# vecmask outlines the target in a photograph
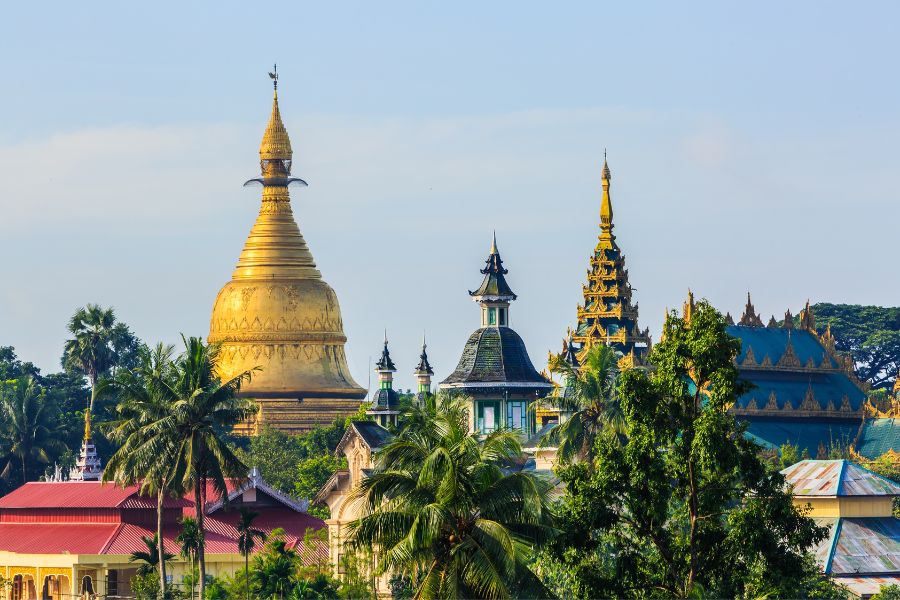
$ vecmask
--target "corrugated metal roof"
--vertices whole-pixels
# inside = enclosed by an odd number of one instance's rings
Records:
[[[892,517],[880,518],[842,518],[840,530],[828,573],[835,575],[870,574],[900,575],[900,520]]]
[[[100,554],[104,546],[115,534],[120,525],[116,524],[73,524],[55,523],[35,524],[1,523],[0,528],[0,550],[19,553],[58,554],[67,552],[71,554]]]
[[[847,460],[803,460],[781,471],[789,485],[791,485],[795,496],[833,497],[858,496],[900,496],[900,485]]]
[[[855,450],[861,455],[872,460],[889,451],[900,452],[900,419],[888,418],[868,419],[863,424],[859,440],[856,445]]]
[[[846,587],[857,596],[862,597],[867,597],[879,593],[883,586],[894,585],[900,585],[900,576],[893,576],[881,577],[874,576],[870,577],[836,577],[835,582]]]
[[[138,486],[121,487],[111,483],[66,481],[68,482],[29,482],[0,498],[0,509],[33,508],[156,508],[156,499],[138,496]],[[175,508],[185,506],[185,502],[179,499],[167,498],[164,507]]]

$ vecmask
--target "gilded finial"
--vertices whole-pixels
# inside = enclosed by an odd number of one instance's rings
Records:
[[[496,230],[493,230],[493,235],[492,242],[490,250],[490,254],[497,254],[498,252],[496,238]]]
[[[91,440],[91,424],[90,409],[86,409],[85,414],[85,422],[84,437],[84,441],[87,442]]]
[[[615,237],[612,233],[613,226],[613,209],[609,192],[611,175],[610,171],[606,158],[606,153],[604,150],[604,161],[601,176],[602,193],[600,215],[600,223],[601,231],[600,238],[601,246],[612,247]]]
[[[277,70],[268,74],[273,81],[274,93],[271,115],[260,146],[260,161],[271,161],[275,160],[290,161],[292,157],[292,150],[290,140],[280,114],[277,91],[278,74]]]

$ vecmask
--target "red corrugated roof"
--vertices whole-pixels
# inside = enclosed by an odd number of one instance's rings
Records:
[[[100,554],[104,546],[115,534],[120,525],[114,524],[20,524],[2,523],[0,527],[0,549],[17,553],[57,554],[67,552],[71,554]]]
[[[156,508],[156,499],[138,496],[138,486],[121,487],[111,483],[67,481],[69,482],[33,482],[27,483],[6,495],[0,498],[0,509],[15,508]],[[174,508],[190,505],[189,501],[177,498],[166,498],[165,507]]]
[[[0,549],[18,553],[55,554],[66,552],[73,554],[109,554],[128,555],[139,550],[147,550],[141,537],[154,537],[154,528],[131,524],[122,524],[12,523],[0,523]],[[304,513],[298,513],[288,508],[267,507],[256,509],[260,513],[253,525],[268,534],[276,528],[283,528],[288,546],[301,550],[303,537],[307,528],[319,529],[325,526],[323,521]],[[239,518],[239,510],[228,509],[206,517],[206,551],[211,554],[238,554],[237,533],[235,526]],[[178,556],[180,546],[175,540],[180,531],[179,526],[166,526],[163,530],[163,538],[166,551]],[[327,559],[327,545],[321,545],[313,554],[317,560]],[[310,562],[313,557],[304,557]]]

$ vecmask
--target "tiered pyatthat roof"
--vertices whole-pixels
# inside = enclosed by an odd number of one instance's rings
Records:
[[[469,291],[470,296],[477,301],[487,300],[504,301],[516,300],[517,296],[511,289],[506,281],[505,276],[508,272],[504,267],[496,244],[496,234],[494,234],[489,256],[485,262],[487,266],[479,271],[485,276],[479,288],[475,291]]]
[[[575,346],[577,359],[581,362],[591,346],[598,343],[606,343],[622,355],[621,366],[641,365],[651,343],[648,329],[640,330],[638,326],[638,304],[632,304],[632,289],[628,279],[628,271],[625,267],[625,260],[613,234],[613,209],[610,196],[611,172],[604,158],[601,181],[602,191],[600,215],[600,234],[587,271],[587,284],[583,286],[584,303],[577,308],[577,325],[567,346]]]

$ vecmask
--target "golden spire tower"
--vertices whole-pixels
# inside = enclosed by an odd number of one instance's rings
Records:
[[[651,344],[648,329],[638,329],[638,304],[632,304],[632,290],[625,265],[625,259],[618,245],[614,234],[613,209],[610,193],[611,173],[604,152],[604,161],[601,173],[600,231],[594,252],[591,256],[587,273],[587,283],[583,287],[584,304],[577,307],[577,325],[569,343],[575,345],[577,361],[583,361],[590,347],[598,343],[603,343],[615,349],[621,355],[620,366],[633,366],[640,364]]]
[[[248,369],[259,368],[242,388],[242,395],[256,399],[261,407],[257,422],[243,426],[240,431],[251,432],[261,423],[289,432],[301,432],[332,421],[336,417],[355,413],[366,392],[352,379],[343,349],[346,342],[337,295],[323,279],[293,216],[288,186],[293,183],[305,186],[304,180],[291,177],[292,157],[291,142],[280,115],[276,72],[270,74],[276,84],[271,113],[259,150],[261,176],[246,183],[262,184],[262,201],[259,214],[248,236],[231,279],[220,291],[214,304],[210,327],[209,342],[222,344],[220,375],[225,379]]]

